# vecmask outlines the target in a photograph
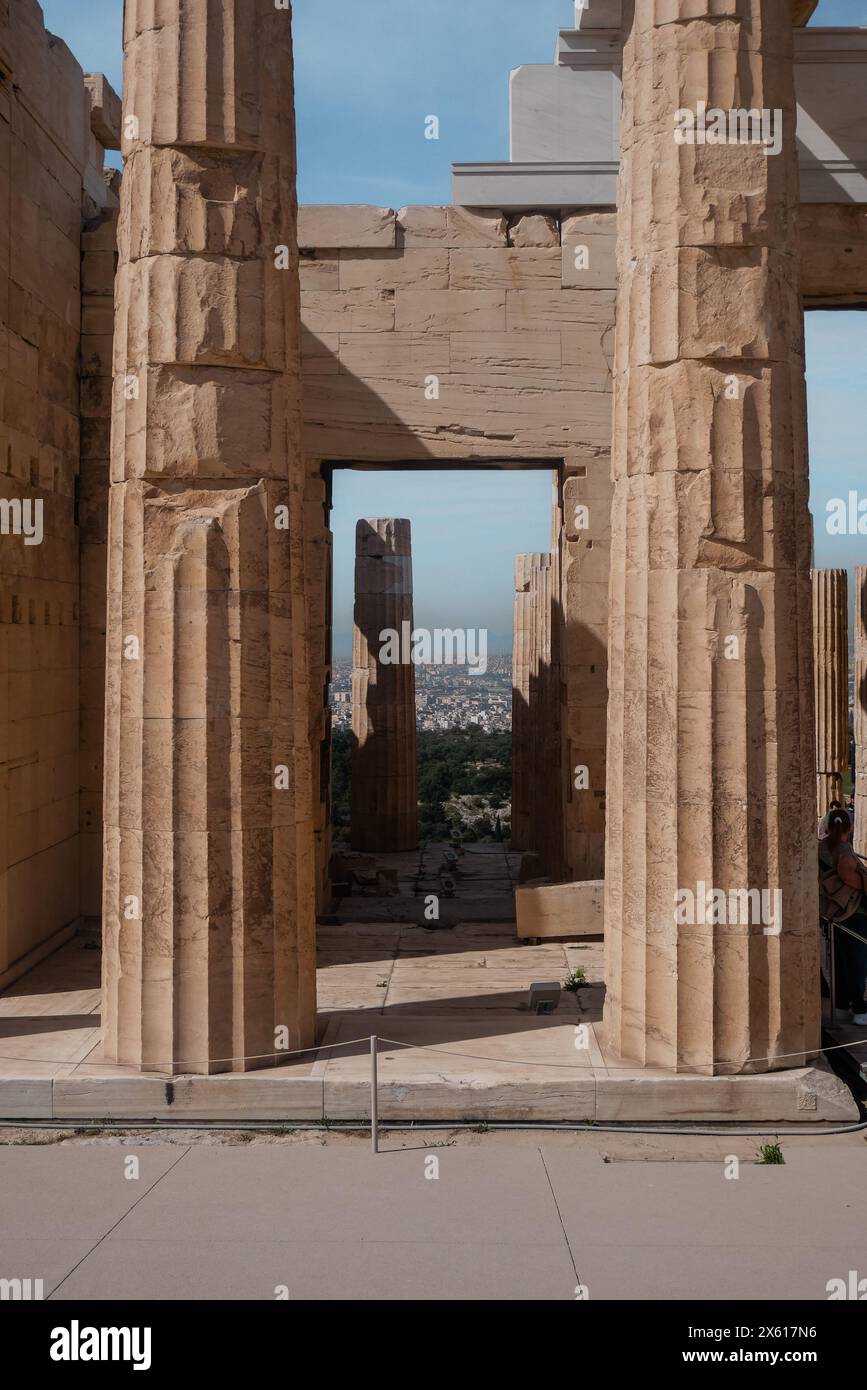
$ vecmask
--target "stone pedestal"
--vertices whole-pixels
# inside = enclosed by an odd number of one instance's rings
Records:
[[[415,668],[412,662],[413,602],[410,521],[403,519],[367,519],[357,523],[352,686],[352,797],[351,842],[354,851],[381,853],[414,849],[418,843],[418,813],[415,689]]]
[[[855,804],[855,848],[860,855],[867,856],[867,567],[858,567],[855,572],[855,659],[854,682],[854,733],[856,752]]]
[[[613,1051],[642,1065],[714,1075],[800,1066],[819,1044],[818,931],[815,843],[815,750],[805,385],[798,249],[798,190],[790,8],[779,1],[636,0],[624,52],[623,150],[619,191],[619,277],[615,369],[606,904],[606,1031]],[[781,133],[780,153],[743,143],[677,143],[678,111],[699,112],[701,102],[712,108],[767,107]]]
[[[813,570],[814,671],[815,675],[817,762],[817,807],[819,819],[826,814],[832,800],[842,801],[844,775],[849,763],[849,666],[848,579],[847,570]]]
[[[303,632],[300,500],[299,338],[291,14],[268,0],[158,0],[127,0],[125,11],[125,137],[115,332],[106,721],[103,1011],[106,1057],[136,1066],[198,1072],[260,1068],[313,1041],[315,1020],[314,904],[308,697]]]

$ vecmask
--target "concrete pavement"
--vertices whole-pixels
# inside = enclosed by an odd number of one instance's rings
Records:
[[[362,1137],[308,1132],[284,1137],[176,1133],[166,1138],[138,1134],[59,1141],[53,1133],[22,1145],[11,1131],[0,1133],[0,1279],[43,1279],[46,1300],[271,1300],[281,1294],[293,1300],[574,1300],[580,1285],[591,1299],[827,1299],[828,1280],[867,1275],[867,1146],[863,1135],[783,1139],[785,1166],[762,1167],[753,1163],[759,1140],[726,1137],[665,1140],[618,1135],[455,1133],[383,1135],[386,1151],[375,1157]]]

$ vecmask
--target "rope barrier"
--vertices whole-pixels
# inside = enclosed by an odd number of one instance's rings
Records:
[[[129,1063],[71,1061],[50,1057],[29,1056],[25,1057],[0,1053],[0,1062],[39,1063],[79,1067],[115,1067],[141,1072],[149,1070],[172,1072],[176,1075],[195,1068],[233,1065],[237,1063],[283,1059],[371,1042],[374,1036],[387,1045],[408,1050],[435,1052],[438,1056],[452,1056],[465,1060],[576,1071],[586,1069],[582,1064],[470,1054],[436,1046],[408,1043],[384,1038],[380,1035],[367,1035],[339,1043],[320,1043],[304,1048],[244,1056],[183,1062],[149,1062],[138,1065]],[[748,1058],[740,1063],[719,1059],[714,1059],[713,1066],[740,1068],[731,1075],[744,1075],[742,1068],[756,1064],[779,1062],[867,1046],[867,1038],[857,1041],[818,1047],[808,1053],[802,1049],[796,1052]],[[635,1072],[641,1064],[603,1062],[606,1071],[622,1070]],[[856,935],[842,926],[848,935]],[[831,922],[832,927],[843,925]]]
[[[100,1061],[90,1062],[43,1056],[20,1056],[0,1053],[0,1062],[7,1061],[81,1067],[120,1068],[143,1072],[149,1069],[179,1072],[197,1067],[225,1065],[243,1062],[288,1058],[328,1050],[369,1044],[371,1037],[377,1037],[380,1042],[400,1049],[432,1052],[438,1055],[503,1065],[533,1066],[574,1071],[586,1070],[586,1064],[501,1056],[497,1057],[480,1054],[471,1054],[442,1047],[389,1039],[379,1035],[364,1035],[355,1039],[339,1042],[314,1044],[306,1048],[228,1058],[167,1063],[151,1062],[141,1064]],[[747,1066],[755,1063],[774,1062],[867,1046],[867,1038],[858,1041],[818,1047],[808,1053],[803,1050],[793,1053],[748,1058],[741,1064],[720,1060],[713,1062],[715,1066]],[[618,1070],[635,1071],[641,1069],[639,1064],[602,1062],[605,1071]],[[574,1027],[591,1025],[573,1024]]]
[[[267,1053],[202,1061],[166,1062],[150,1062],[139,1065],[132,1063],[109,1062],[103,1059],[97,1062],[76,1062],[71,1059],[60,1059],[56,1057],[16,1056],[0,1053],[0,1061],[35,1062],[78,1067],[119,1067],[141,1072],[149,1068],[168,1070],[188,1069],[263,1060],[288,1058],[321,1051],[327,1048],[343,1048],[369,1042],[371,1034],[360,1038],[342,1042],[314,1044],[306,1048],[291,1050],[283,1050]]]

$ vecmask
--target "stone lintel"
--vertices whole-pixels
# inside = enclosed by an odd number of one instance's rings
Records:
[[[121,146],[122,118],[122,107],[121,100],[103,73],[87,73],[84,77],[84,83],[89,97],[91,130],[98,142],[106,149],[119,150]]]

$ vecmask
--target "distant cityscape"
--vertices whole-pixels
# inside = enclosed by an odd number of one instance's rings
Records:
[[[470,675],[467,666],[428,665],[416,667],[416,694],[417,728],[427,731],[462,729],[474,724],[487,731],[509,731],[511,727],[512,704],[511,659],[503,654],[488,657],[488,671],[483,675]],[[351,725],[351,660],[341,659],[334,662],[331,696],[334,729],[349,729]]]

